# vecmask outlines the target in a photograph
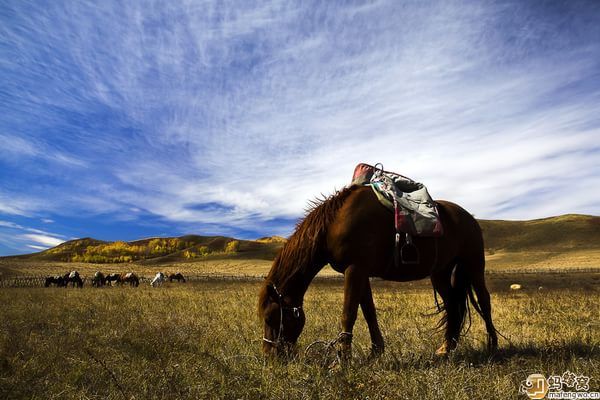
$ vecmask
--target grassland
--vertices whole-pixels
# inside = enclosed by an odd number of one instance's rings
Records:
[[[432,311],[433,299],[428,283],[401,284],[374,282],[375,300],[387,345],[386,354],[376,361],[367,361],[369,341],[366,325],[360,317],[355,330],[355,349],[353,363],[348,369],[330,371],[302,358],[286,363],[265,363],[260,353],[261,326],[256,315],[257,283],[174,284],[153,290],[146,286],[138,288],[70,289],[18,288],[0,290],[2,321],[0,325],[0,398],[155,399],[171,398],[280,399],[394,399],[401,398],[444,399],[525,399],[518,391],[519,384],[531,373],[561,374],[567,370],[591,376],[591,390],[599,390],[600,352],[600,278],[599,274],[531,275],[523,276],[498,274],[489,276],[497,328],[510,340],[501,340],[501,351],[491,359],[485,352],[483,326],[477,317],[457,351],[449,359],[439,360],[432,354],[442,338],[433,331],[437,318],[424,315]],[[314,282],[306,296],[307,325],[299,343],[303,347],[315,340],[333,338],[338,332],[342,295],[341,282]],[[525,290],[513,293],[505,288],[514,281],[524,283]]]
[[[408,398],[435,399],[526,399],[518,390],[520,384],[530,373],[561,374],[567,370],[592,377],[591,390],[600,391],[600,252],[600,217],[569,215],[533,221],[480,221],[485,236],[488,281],[492,294],[496,326],[508,339],[501,340],[499,353],[491,358],[484,350],[483,324],[474,316],[472,327],[459,348],[449,359],[438,359],[432,354],[441,341],[441,335],[433,331],[438,318],[427,316],[434,304],[431,288],[427,280],[400,284],[374,281],[375,300],[387,346],[386,354],[373,362],[367,359],[369,340],[366,325],[360,317],[355,331],[355,351],[352,365],[345,370],[328,370],[317,365],[319,360],[301,357],[288,363],[265,363],[260,352],[262,327],[256,316],[257,282],[228,282],[215,280],[150,288],[146,283],[136,289],[120,287],[98,289],[30,288],[0,288],[0,399],[40,398],[93,399],[211,399],[385,399]],[[189,236],[179,239],[193,247],[178,246],[175,252],[157,247],[151,239],[113,245],[91,239],[73,242],[36,255],[0,258],[0,278],[28,275],[54,275],[75,269],[88,278],[99,269],[106,273],[131,271],[150,278],[158,271],[198,275],[215,274],[265,276],[283,239],[266,238],[256,241],[241,241],[235,252],[225,251],[232,238]],[[307,294],[305,306],[308,322],[300,341],[301,349],[316,340],[331,339],[338,333],[342,298],[342,283],[335,280],[317,280]],[[72,262],[76,253],[119,258],[122,246],[141,255],[135,262],[113,263]],[[515,292],[508,289],[511,283],[520,283],[524,290]],[[326,266],[320,276],[339,275]],[[190,258],[184,254],[196,247],[199,256]],[[199,251],[206,246],[211,251],[206,256]],[[86,252],[89,245],[95,247],[94,252]],[[581,267],[591,271],[575,273]]]

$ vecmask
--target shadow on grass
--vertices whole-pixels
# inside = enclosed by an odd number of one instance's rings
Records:
[[[596,345],[592,345],[585,343],[567,343],[558,345],[549,345],[545,347],[537,346],[531,344],[523,345],[511,345],[507,347],[499,349],[496,353],[491,356],[482,352],[475,353],[476,359],[481,362],[490,360],[495,363],[501,363],[512,360],[516,358],[535,358],[544,360],[549,359],[554,360],[558,358],[576,357],[587,358],[600,358],[600,348]]]
[[[365,365],[375,362],[390,370],[399,371],[409,369],[428,369],[432,367],[453,364],[460,364],[467,363],[474,367],[489,365],[500,365],[517,362],[548,361],[563,360],[571,358],[600,359],[600,346],[583,343],[565,343],[567,344],[545,346],[544,344],[537,345],[531,344],[502,347],[492,354],[485,350],[470,348],[459,349],[448,357],[440,357],[427,353],[422,354],[412,353],[405,354],[389,353],[378,359],[370,360],[364,357],[360,357],[358,364]]]

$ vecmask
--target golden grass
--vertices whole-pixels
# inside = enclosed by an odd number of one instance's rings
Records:
[[[596,249],[590,249],[563,251],[522,251],[518,252],[498,251],[491,254],[486,254],[486,269],[493,271],[514,270],[520,270],[524,271],[531,270],[556,269],[596,269],[600,270],[600,248]]]
[[[600,367],[599,285],[588,276],[580,279],[588,285],[584,290],[575,275],[568,280],[557,280],[558,285],[569,283],[572,289],[537,289],[514,292],[496,290],[493,294],[494,317],[498,328],[510,341],[501,340],[499,354],[493,360],[483,351],[485,334],[479,318],[474,318],[473,326],[456,353],[447,360],[436,359],[433,354],[442,337],[431,332],[437,319],[423,315],[432,310],[433,298],[427,285],[422,289],[410,284],[374,283],[375,300],[387,345],[386,354],[375,362],[367,362],[368,333],[361,315],[355,329],[355,352],[352,366],[344,371],[328,371],[301,359],[287,363],[264,363],[259,350],[262,329],[256,315],[257,283],[172,284],[161,288],[47,289],[0,289],[2,320],[0,327],[0,398],[177,399],[256,399],[343,399],[354,398],[385,399],[408,398],[431,399],[524,399],[518,392],[519,385],[530,373],[561,374],[567,370],[592,377],[591,390],[597,390]],[[333,338],[339,330],[342,296],[341,282],[312,284],[306,298],[307,325],[300,341],[302,347],[315,340]]]
[[[187,262],[167,263],[158,265],[137,263],[101,264],[47,261],[8,259],[0,259],[0,277],[35,275],[52,275],[63,274],[69,271],[76,270],[83,276],[92,277],[97,270],[106,273],[119,273],[132,271],[141,276],[152,277],[159,271],[167,273],[181,272],[185,275],[200,275],[209,274],[232,275],[266,276],[272,265],[272,260],[233,258],[223,258],[221,259],[197,260]],[[321,272],[320,276],[341,276],[327,265]]]

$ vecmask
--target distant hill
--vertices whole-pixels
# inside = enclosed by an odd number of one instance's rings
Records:
[[[256,242],[263,243],[284,243],[288,240],[286,238],[279,236],[272,236],[268,237],[264,237],[257,239],[256,238]]]
[[[568,214],[561,216],[525,221],[479,220],[484,236],[487,264],[492,267],[501,268],[541,268],[550,266],[555,267],[600,267],[600,217],[575,214]]]
[[[55,247],[36,253],[11,257],[20,259],[46,261],[75,262],[108,263],[132,262],[149,263],[157,263],[201,259],[238,258],[272,260],[278,251],[284,243],[280,241],[258,241],[240,240],[228,237],[218,236],[209,236],[188,235],[174,238],[148,238],[127,242],[121,241],[107,242],[89,238],[77,239],[65,242]]]
[[[562,216],[526,221],[478,220],[484,235],[487,264],[489,268],[525,268],[587,266],[600,267],[600,217],[583,215],[569,214]],[[186,261],[217,260],[235,259],[240,260],[272,260],[287,239],[277,236],[265,237],[255,240],[239,240],[232,237],[187,235],[175,238],[149,238],[128,242],[107,242],[89,238],[72,240],[38,253],[12,257],[26,260],[107,263],[134,262],[150,265]]]
[[[574,214],[568,214],[563,216],[524,221],[482,220],[478,221],[483,230],[486,248],[490,250],[522,251],[543,250],[552,250],[600,249],[600,217]]]

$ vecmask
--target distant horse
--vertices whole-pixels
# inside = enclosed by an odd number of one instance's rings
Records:
[[[105,281],[107,285],[112,286],[112,282],[119,282],[121,277],[121,274],[115,273],[111,273],[106,276]]]
[[[420,260],[415,264],[395,266],[394,259],[395,228],[393,214],[379,202],[372,188],[364,186],[351,186],[340,191],[326,199],[314,202],[276,258],[259,294],[259,314],[264,324],[263,351],[267,354],[285,354],[286,349],[293,349],[305,323],[305,314],[302,307],[305,293],[316,274],[328,263],[345,276],[342,327],[337,340],[341,348],[342,359],[347,359],[351,351],[352,333],[359,305],[369,327],[373,356],[384,351],[384,342],[377,320],[369,277],[377,277],[394,281],[410,281],[430,277],[435,292],[441,295],[445,314],[438,327],[445,327],[445,339],[435,354],[446,355],[456,348],[470,301],[485,322],[488,338],[488,350],[493,351],[497,346],[497,334],[492,321],[490,299],[484,277],[484,249],[481,229],[472,215],[457,205],[446,201],[437,201],[438,212],[444,228],[444,235],[440,237],[414,237],[413,242],[419,250]]]
[[[104,274],[100,271],[97,271],[92,279],[92,286],[95,287],[100,287],[105,285],[106,283],[106,278]]]
[[[135,273],[131,272],[125,274],[121,274],[119,279],[118,282],[120,284],[129,283],[129,285],[135,287],[139,286],[139,279]]]
[[[64,275],[63,278],[65,281],[65,286],[66,288],[70,282],[74,288],[76,284],[78,288],[82,288],[84,284],[78,272],[74,270]]]
[[[52,285],[56,285],[54,286],[61,287],[66,286],[66,284],[65,280],[63,276],[57,275],[59,276],[49,276],[45,278],[45,287],[49,287]]]
[[[183,275],[179,272],[172,274],[169,275],[169,281],[171,282],[174,280],[178,280],[176,281],[181,282],[185,283],[186,281],[186,280]]]
[[[160,272],[158,272],[150,283],[152,287],[155,287],[160,286],[165,282],[166,278],[164,273]]]

